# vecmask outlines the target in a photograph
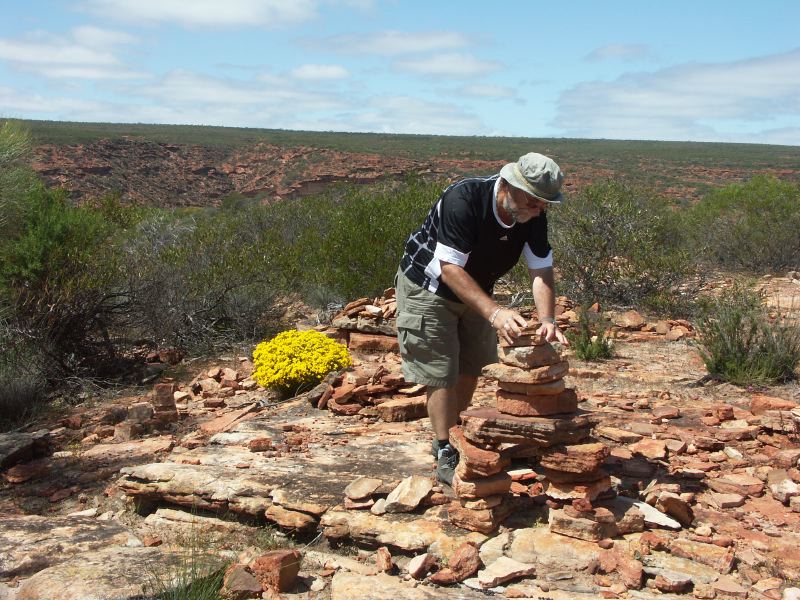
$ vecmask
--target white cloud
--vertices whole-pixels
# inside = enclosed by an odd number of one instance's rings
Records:
[[[49,96],[44,96],[38,93],[25,93],[11,87],[0,87],[0,117],[9,117],[55,119],[66,119],[89,120],[86,118],[102,107],[101,103],[79,99]]]
[[[732,126],[741,131],[763,130],[765,136],[771,136],[767,131],[781,129],[781,120],[800,119],[800,49],[791,52],[725,63],[704,64],[690,63],[652,72],[630,73],[610,82],[584,82],[562,93],[559,100],[557,116],[552,125],[560,127],[568,136],[651,139],[684,139],[729,141],[725,130]]]
[[[489,84],[470,84],[461,86],[453,91],[457,95],[477,98],[496,99],[512,99],[517,97],[516,91],[512,88],[505,86]]]
[[[80,27],[73,30],[65,37],[39,32],[27,35],[20,39],[0,39],[0,61],[6,61],[13,69],[33,73],[47,78],[66,79],[130,79],[144,76],[125,66],[112,50],[114,45],[133,43],[135,38],[125,33],[91,27]]]
[[[79,5],[84,9],[96,15],[127,22],[152,24],[164,22],[175,23],[188,27],[223,27],[258,26],[272,28],[303,22],[316,17],[319,0],[226,0],[222,2],[214,0],[84,0]]]
[[[339,65],[325,64],[305,64],[290,71],[290,75],[296,79],[313,81],[328,80],[341,80],[349,77],[349,72],[343,67]]]
[[[394,61],[393,66],[399,70],[421,75],[450,78],[468,78],[487,74],[499,69],[501,65],[497,62],[481,60],[469,54],[461,53],[447,53],[434,56],[399,60]]]
[[[385,55],[390,56],[423,53],[428,52],[459,49],[469,45],[469,39],[461,33],[441,31],[412,33],[392,30],[365,34],[350,34],[331,37],[320,41],[314,39],[313,45],[322,44],[330,50],[342,53],[365,55]]]
[[[216,111],[221,107],[232,107],[254,112],[265,111],[274,115],[291,114],[296,111],[336,110],[344,107],[343,101],[328,90],[317,92],[310,92],[299,89],[293,82],[272,76],[266,75],[251,81],[244,81],[211,77],[177,69],[151,85],[131,88],[128,92],[133,95],[144,96],[155,100],[162,105],[173,107],[205,107],[211,111]]]
[[[586,61],[593,62],[608,60],[615,60],[632,61],[642,59],[648,57],[650,53],[649,49],[646,45],[640,44],[609,44],[596,49],[586,56]]]

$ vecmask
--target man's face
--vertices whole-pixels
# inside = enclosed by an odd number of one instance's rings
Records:
[[[509,184],[507,187],[507,193],[503,201],[503,208],[510,213],[516,222],[524,223],[540,215],[547,207],[547,203]]]

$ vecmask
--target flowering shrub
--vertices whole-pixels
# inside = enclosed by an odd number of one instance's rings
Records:
[[[301,388],[306,388],[317,384],[331,371],[348,367],[352,364],[351,359],[345,346],[316,331],[302,331],[290,330],[279,334],[269,341],[258,344],[253,353],[255,370],[253,376],[258,384],[265,387],[278,389],[285,392],[294,392]]]

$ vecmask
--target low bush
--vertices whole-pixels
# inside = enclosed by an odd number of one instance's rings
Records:
[[[48,388],[48,378],[45,371],[46,361],[42,353],[37,351],[34,344],[20,335],[19,331],[10,324],[4,311],[0,311],[0,431],[20,426],[36,414],[45,401]]]
[[[567,331],[566,335],[577,358],[589,361],[601,360],[613,357],[613,343],[608,333],[608,325],[601,315],[582,308],[578,312],[579,317],[576,329]]]
[[[734,184],[708,194],[695,206],[686,212],[686,228],[689,232],[694,253],[705,264],[729,270],[738,270],[761,274],[800,267],[800,184],[778,180],[775,176],[760,175],[743,184]]]
[[[295,394],[305,389],[309,389],[323,380],[328,373],[348,367],[352,361],[345,346],[314,330],[304,331],[291,330],[280,333],[269,341],[260,343],[253,352],[254,366],[253,377],[258,384],[268,388],[276,389],[288,394]]]
[[[736,285],[716,298],[705,301],[702,305],[697,327],[701,354],[710,375],[738,385],[761,385],[779,383],[797,377],[796,368],[800,362],[800,326],[779,317],[771,317],[763,302],[761,295],[740,285]]]
[[[642,189],[620,182],[610,180],[589,185],[578,194],[548,212],[556,268],[559,275],[559,291],[581,303],[590,304],[598,301],[618,305],[633,305],[663,310],[676,295],[676,288],[689,277],[692,271],[688,253],[683,249],[677,218],[663,200]]]
[[[319,196],[305,198],[272,207],[285,226],[281,233],[285,244],[276,264],[292,283],[290,287],[306,297],[315,297],[320,306],[333,301],[343,302],[357,297],[379,295],[392,284],[409,234],[420,225],[445,186],[439,182],[429,182],[417,177],[411,177],[401,182],[389,182],[368,186],[338,186]],[[275,242],[271,248],[281,247]]]

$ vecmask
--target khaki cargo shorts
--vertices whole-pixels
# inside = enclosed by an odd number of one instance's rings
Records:
[[[402,272],[398,272],[396,280],[397,312],[396,320],[400,350],[403,361],[402,371],[406,381],[442,388],[454,387],[459,374],[480,377],[482,367],[497,361],[497,337],[495,331],[488,321],[463,304],[440,297],[411,282]]]

